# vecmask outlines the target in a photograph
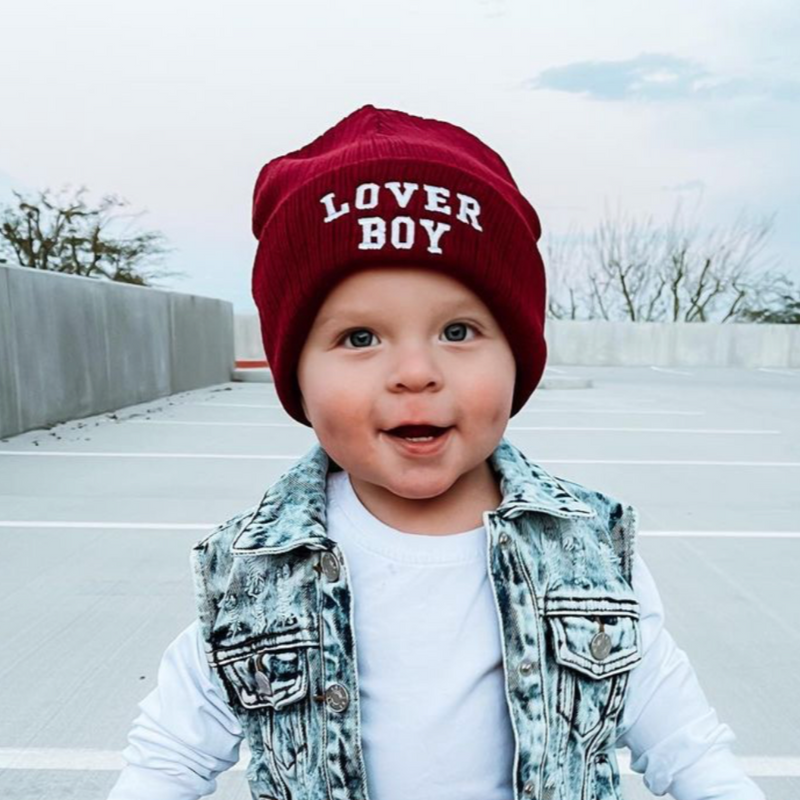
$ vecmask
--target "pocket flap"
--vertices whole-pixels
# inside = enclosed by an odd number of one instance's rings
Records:
[[[638,605],[636,599],[595,598],[591,597],[577,598],[549,598],[545,605],[545,615],[552,635],[556,661],[594,679],[604,678],[630,669],[642,660],[640,639]]]
[[[260,648],[244,655],[226,656],[222,653],[214,653],[212,664],[228,689],[229,695],[235,697],[241,706],[247,709],[266,708],[271,707],[277,710],[296,702],[307,695],[309,682],[307,653],[305,647],[295,647],[288,649]]]

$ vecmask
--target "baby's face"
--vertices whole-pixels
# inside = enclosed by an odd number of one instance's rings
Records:
[[[452,278],[427,269],[389,267],[357,271],[335,286],[320,308],[300,356],[297,373],[305,412],[323,448],[350,476],[408,499],[434,498],[446,492],[462,475],[481,468],[504,434],[511,410],[515,377],[515,361],[508,342],[488,307],[469,288]],[[430,452],[414,452],[387,431],[411,420],[451,428]]]

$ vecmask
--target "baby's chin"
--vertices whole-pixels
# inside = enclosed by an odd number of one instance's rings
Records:
[[[402,478],[391,479],[381,483],[382,488],[399,498],[417,501],[434,500],[446,494],[460,476],[456,475],[451,475],[449,471],[442,468],[427,468],[421,467],[416,469],[417,475],[407,475]]]

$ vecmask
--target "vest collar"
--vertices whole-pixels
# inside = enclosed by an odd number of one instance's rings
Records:
[[[318,442],[268,489],[252,515],[231,544],[231,553],[250,555],[285,552],[301,545],[314,549],[330,549],[334,544],[326,535],[326,484],[330,460]],[[538,512],[564,518],[587,518],[596,516],[595,510],[571,494],[556,478],[541,467],[529,461],[523,453],[503,437],[488,460],[500,479],[500,488],[503,498],[495,513],[509,520],[525,512]]]

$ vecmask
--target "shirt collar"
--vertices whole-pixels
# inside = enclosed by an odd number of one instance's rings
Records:
[[[334,543],[326,536],[327,477],[331,462],[325,450],[317,443],[269,488],[231,545],[233,554],[260,554],[285,552],[301,545],[314,549],[330,549]],[[595,510],[570,493],[556,477],[532,462],[517,448],[503,437],[488,460],[499,478],[502,500],[495,513],[507,519],[512,519],[525,512],[538,512],[565,518],[584,518],[596,516]]]

